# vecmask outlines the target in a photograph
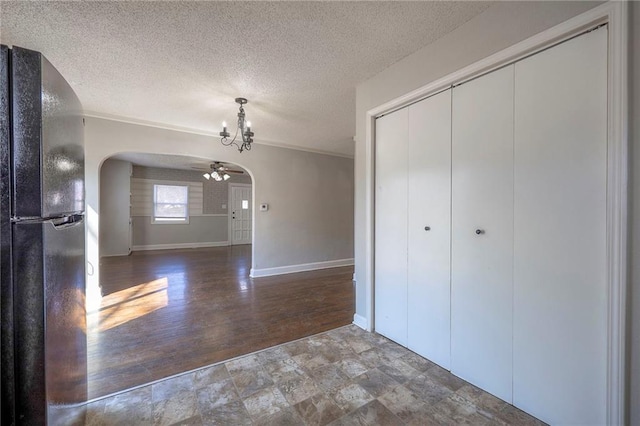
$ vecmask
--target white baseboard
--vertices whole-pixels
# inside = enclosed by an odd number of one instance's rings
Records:
[[[194,248],[217,247],[228,246],[230,245],[228,241],[222,241],[218,242],[212,242],[190,243],[163,244],[147,245],[143,245],[133,246],[132,251],[143,251],[154,250],[175,249]]]
[[[354,314],[354,317],[353,324],[361,328],[366,331],[368,331],[367,328],[367,322],[366,318],[360,315],[356,314]]]
[[[254,278],[285,274],[301,272],[322,269],[346,266],[350,266],[354,264],[354,258],[342,259],[327,261],[302,264],[292,265],[279,267],[256,269],[252,268],[250,272],[250,277]]]

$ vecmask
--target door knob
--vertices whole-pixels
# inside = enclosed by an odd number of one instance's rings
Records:
[[[429,231],[432,229],[428,226],[425,226],[424,229],[425,231]]]
[[[475,233],[478,235],[484,234],[485,232],[485,231],[480,229],[476,229]]]

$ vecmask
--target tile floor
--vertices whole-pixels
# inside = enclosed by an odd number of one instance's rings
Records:
[[[540,421],[464,381],[425,359],[379,335],[365,332],[357,327],[350,325],[178,376],[88,404],[86,425],[412,425],[509,425],[543,425]]]

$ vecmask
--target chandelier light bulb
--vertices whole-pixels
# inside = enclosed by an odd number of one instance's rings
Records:
[[[223,131],[219,133],[221,139],[221,143],[225,146],[230,146],[232,145],[236,147],[240,153],[246,150],[250,150],[254,134],[251,130],[251,125],[250,121],[246,120],[246,115],[243,106],[248,103],[247,98],[235,98],[235,102],[239,105],[239,111],[237,115],[238,119],[237,124],[237,129],[232,139],[231,138],[231,133],[227,131],[227,126],[226,122],[223,122]]]

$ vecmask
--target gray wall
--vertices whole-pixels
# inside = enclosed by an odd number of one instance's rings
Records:
[[[124,161],[109,159],[104,162],[101,169],[100,191],[101,197],[100,215],[103,219],[100,223],[100,252],[102,256],[128,255],[130,250],[129,222],[130,214],[130,185],[131,163]]]
[[[228,242],[228,193],[229,183],[241,183],[252,184],[249,174],[241,175],[234,174],[229,180],[219,182],[203,179],[203,172],[197,171],[150,167],[134,165],[132,179],[144,179],[158,181],[189,182],[201,183],[203,187],[202,210],[203,215],[190,215],[189,222],[182,224],[152,224],[152,216],[133,216],[133,250],[148,248],[163,248],[159,246],[186,245],[207,245],[207,243],[218,243],[222,245]],[[212,214],[225,216],[206,216]],[[135,196],[133,202],[137,202]]]
[[[640,2],[630,2],[631,16],[630,71],[629,75],[630,87],[631,157],[631,208],[630,212],[631,232],[630,238],[631,250],[630,266],[631,280],[629,299],[630,312],[629,343],[630,386],[629,401],[631,425],[640,425]]]
[[[254,231],[252,267],[257,270],[328,261],[348,261],[353,259],[353,217],[354,183],[353,159],[265,145],[255,144],[251,151],[240,153],[232,148],[222,146],[218,137],[184,132],[91,117],[86,117],[85,136],[86,148],[87,228],[87,259],[89,263],[87,280],[89,291],[98,291],[99,275],[99,245],[92,236],[94,229],[98,229],[101,219],[98,213],[100,205],[98,170],[103,160],[119,153],[130,152],[189,156],[197,161],[217,160],[237,164],[249,172],[253,182],[254,206],[264,203],[270,204],[269,212],[254,211]]]
[[[227,216],[190,216],[188,224],[151,224],[151,217],[145,216],[135,216],[133,219],[133,250],[140,249],[146,246],[157,246],[150,248],[162,248],[158,245],[192,244],[195,246],[218,242],[223,243],[227,243],[228,225],[228,220]]]

